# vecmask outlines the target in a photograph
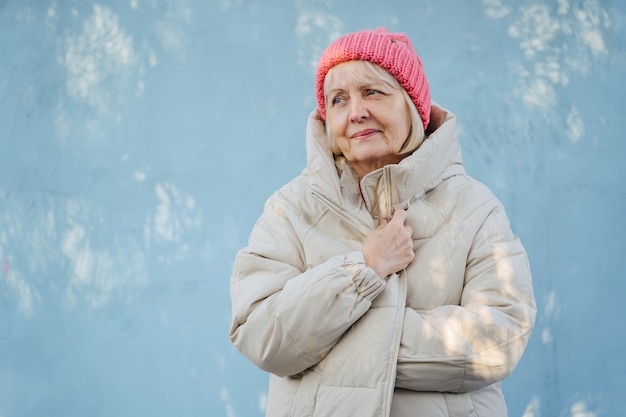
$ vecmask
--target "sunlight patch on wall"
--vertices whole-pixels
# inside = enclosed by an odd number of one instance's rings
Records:
[[[509,28],[508,32],[511,37],[520,39],[520,46],[526,58],[533,59],[543,52],[549,52],[554,48],[552,44],[559,30],[559,23],[550,14],[550,10],[548,6],[543,4],[537,4],[522,9],[520,18]]]
[[[2,279],[7,286],[10,294],[12,294],[17,300],[18,310],[26,320],[34,317],[37,305],[41,303],[41,297],[36,289],[30,286],[24,278],[22,273],[14,268],[9,260],[4,260],[2,264]]]
[[[226,387],[222,387],[220,391],[220,397],[225,406],[226,412],[227,417],[236,417],[232,403],[231,403],[228,389]]]
[[[541,333],[541,339],[543,344],[547,346],[552,344],[554,340],[552,334],[551,330],[548,328],[544,328]]]
[[[560,85],[564,87],[569,83],[569,78],[567,73],[563,69],[559,61],[554,57],[546,57],[545,62],[537,62],[534,67],[534,73],[539,78],[547,81],[554,85]]]
[[[500,19],[506,16],[511,12],[511,6],[506,6],[502,4],[501,0],[483,0],[483,4],[485,8],[485,12],[487,16],[492,19]]]
[[[554,291],[551,291],[545,299],[544,302],[544,312],[546,316],[551,317],[557,314],[558,310],[558,307],[556,299],[556,295]]]
[[[264,391],[259,394],[259,411],[263,413],[266,410],[267,406],[267,401],[268,399],[267,392]]]
[[[597,417],[597,413],[593,412],[594,411],[587,410],[587,405],[582,401],[578,401],[572,405],[570,409],[571,417]]]
[[[162,18],[155,22],[154,29],[157,36],[163,49],[171,54],[182,62],[186,61],[187,39],[184,28],[189,24],[192,16],[192,10],[189,4],[186,0],[166,2],[167,7]]]
[[[166,21],[162,21],[155,23],[155,30],[159,38],[162,48],[184,61],[186,58],[184,51],[185,50],[186,38],[183,32],[180,31],[176,26],[171,24]]]
[[[297,17],[296,21],[295,34],[298,40],[298,65],[307,66],[313,71],[316,69],[318,60],[325,48],[342,34],[342,28],[343,24],[339,18],[314,6],[309,5],[307,1],[298,1],[296,6],[297,8]]]
[[[523,417],[540,417],[540,402],[539,398],[535,397],[533,397],[529,403],[527,405],[522,416]]]
[[[36,316],[42,304],[48,298],[40,296],[47,293],[40,287],[41,279],[50,269],[49,260],[54,249],[48,242],[56,235],[53,228],[54,216],[47,212],[38,217],[36,208],[41,202],[33,199],[29,194],[30,206],[24,206],[23,202],[18,200],[15,192],[8,192],[0,188],[0,199],[2,206],[0,213],[0,303],[14,306],[24,319],[30,319]],[[24,221],[24,216],[28,216],[28,221]],[[3,299],[10,300],[8,304]]]
[[[186,232],[202,227],[202,217],[194,198],[179,191],[174,184],[167,182],[155,184],[155,195],[157,199],[157,204],[153,215],[149,215],[144,226],[144,236],[146,247],[150,248],[152,242],[162,245],[175,245],[176,249],[160,256],[158,260],[169,263],[175,260],[181,260],[186,254],[189,248],[184,239]]]
[[[508,30],[509,37],[519,40],[519,46],[525,59],[513,65],[513,69],[517,72],[520,82],[518,93],[528,107],[545,111],[558,109],[558,88],[567,86],[571,78],[570,73],[577,73],[583,76],[588,74],[595,59],[606,56],[606,47],[603,34],[611,25],[608,13],[597,0],[586,0],[576,6],[565,0],[560,0],[557,8],[540,3],[520,7],[517,13],[511,14],[513,21]],[[487,15],[494,14],[490,11],[495,1],[485,2]]]
[[[157,240],[168,242],[179,242],[183,231],[196,223],[197,219],[193,219],[189,214],[195,209],[195,202],[192,197],[182,195],[173,184],[170,183],[156,184],[155,191],[156,195],[159,202],[157,206],[154,221],[154,235]]]
[[[572,142],[577,143],[584,133],[584,124],[581,117],[578,112],[576,108],[572,106],[568,114],[566,119],[568,136]]]
[[[119,16],[107,7],[94,3],[92,9],[92,13],[83,20],[81,30],[74,32],[61,31],[56,27],[61,21],[61,11],[54,2],[47,11],[46,25],[54,33],[65,33],[59,41],[59,49],[56,55],[56,60],[65,75],[65,88],[69,101],[62,100],[57,103],[55,124],[60,138],[65,139],[75,131],[82,139],[103,137],[104,129],[108,122],[118,123],[122,121],[124,106],[128,98],[134,98],[128,92],[135,92],[136,97],[144,93],[141,82],[137,80],[142,72],[140,60],[135,49],[132,36],[121,26]],[[72,19],[80,19],[79,11],[71,9]],[[80,118],[75,117],[76,108],[85,107]]]
[[[133,174],[133,179],[139,182],[142,182],[146,180],[147,176],[145,172],[141,171],[135,171]]]
[[[58,7],[56,2],[54,2],[48,7],[47,12],[48,19],[49,18],[54,18],[56,15],[57,11],[57,7]]]
[[[0,218],[0,296],[16,300],[17,309],[22,316],[27,319],[34,317],[37,304],[42,300],[37,290],[28,283],[20,269],[16,265],[17,263],[11,253],[7,253],[15,236],[24,234],[21,228],[21,224],[12,216],[8,216],[11,212],[10,207],[3,207],[4,209]],[[6,202],[8,193],[0,189],[0,200]]]
[[[144,256],[138,247],[130,240],[121,241],[119,237],[114,236],[110,239],[112,244],[100,245],[94,243],[92,239],[97,238],[90,227],[93,223],[86,203],[78,199],[70,199],[67,203],[67,221],[68,227],[64,232],[61,239],[61,252],[67,259],[69,263],[69,280],[65,289],[65,301],[69,307],[79,307],[84,303],[93,308],[98,308],[108,303],[115,294],[126,300],[132,299],[136,290],[146,284],[147,280]]]
[[[65,41],[65,48],[63,54],[57,58],[63,65],[67,73],[66,87],[70,97],[86,102],[99,113],[106,114],[118,98],[113,96],[110,91],[110,78],[127,74],[137,64],[137,58],[134,50],[132,37],[126,33],[119,23],[119,17],[107,8],[94,3],[93,10],[93,15],[84,22],[82,33],[68,36]]]

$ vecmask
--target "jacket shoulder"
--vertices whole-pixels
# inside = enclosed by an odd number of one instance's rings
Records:
[[[265,203],[265,208],[275,207],[291,208],[295,210],[294,214],[300,214],[304,211],[311,208],[310,202],[312,199],[310,192],[313,183],[310,177],[303,175],[299,175],[294,178],[280,187],[269,196]]]
[[[466,174],[455,175],[443,181],[435,188],[427,193],[424,197],[426,202],[438,208],[443,215],[449,214],[460,211],[464,212],[472,212],[482,207],[490,211],[502,205],[500,201],[490,189],[483,183]]]

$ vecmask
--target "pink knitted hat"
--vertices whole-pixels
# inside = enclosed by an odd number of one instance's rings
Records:
[[[334,42],[324,51],[318,64],[316,78],[316,96],[321,117],[326,120],[326,111],[324,99],[324,80],[329,70],[336,65],[347,61],[358,60],[369,61],[378,65],[385,69],[398,80],[407,92],[416,106],[425,130],[429,122],[431,105],[429,87],[421,60],[414,50],[408,37],[402,33],[390,33],[386,28],[379,28],[375,30],[365,30],[345,35]]]

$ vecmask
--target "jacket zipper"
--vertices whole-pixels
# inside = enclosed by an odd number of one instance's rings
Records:
[[[383,213],[386,218],[386,220],[390,221],[393,215],[392,191],[391,176],[389,172],[389,166],[385,166],[383,169],[383,174],[385,199],[385,208],[384,206],[385,213]]]

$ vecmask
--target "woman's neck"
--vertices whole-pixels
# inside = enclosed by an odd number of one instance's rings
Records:
[[[357,176],[360,181],[368,174],[381,168],[387,165],[397,164],[405,158],[411,154],[404,154],[402,155],[394,155],[387,157],[375,160],[369,161],[360,161],[356,162],[352,161],[347,161],[350,166]]]

